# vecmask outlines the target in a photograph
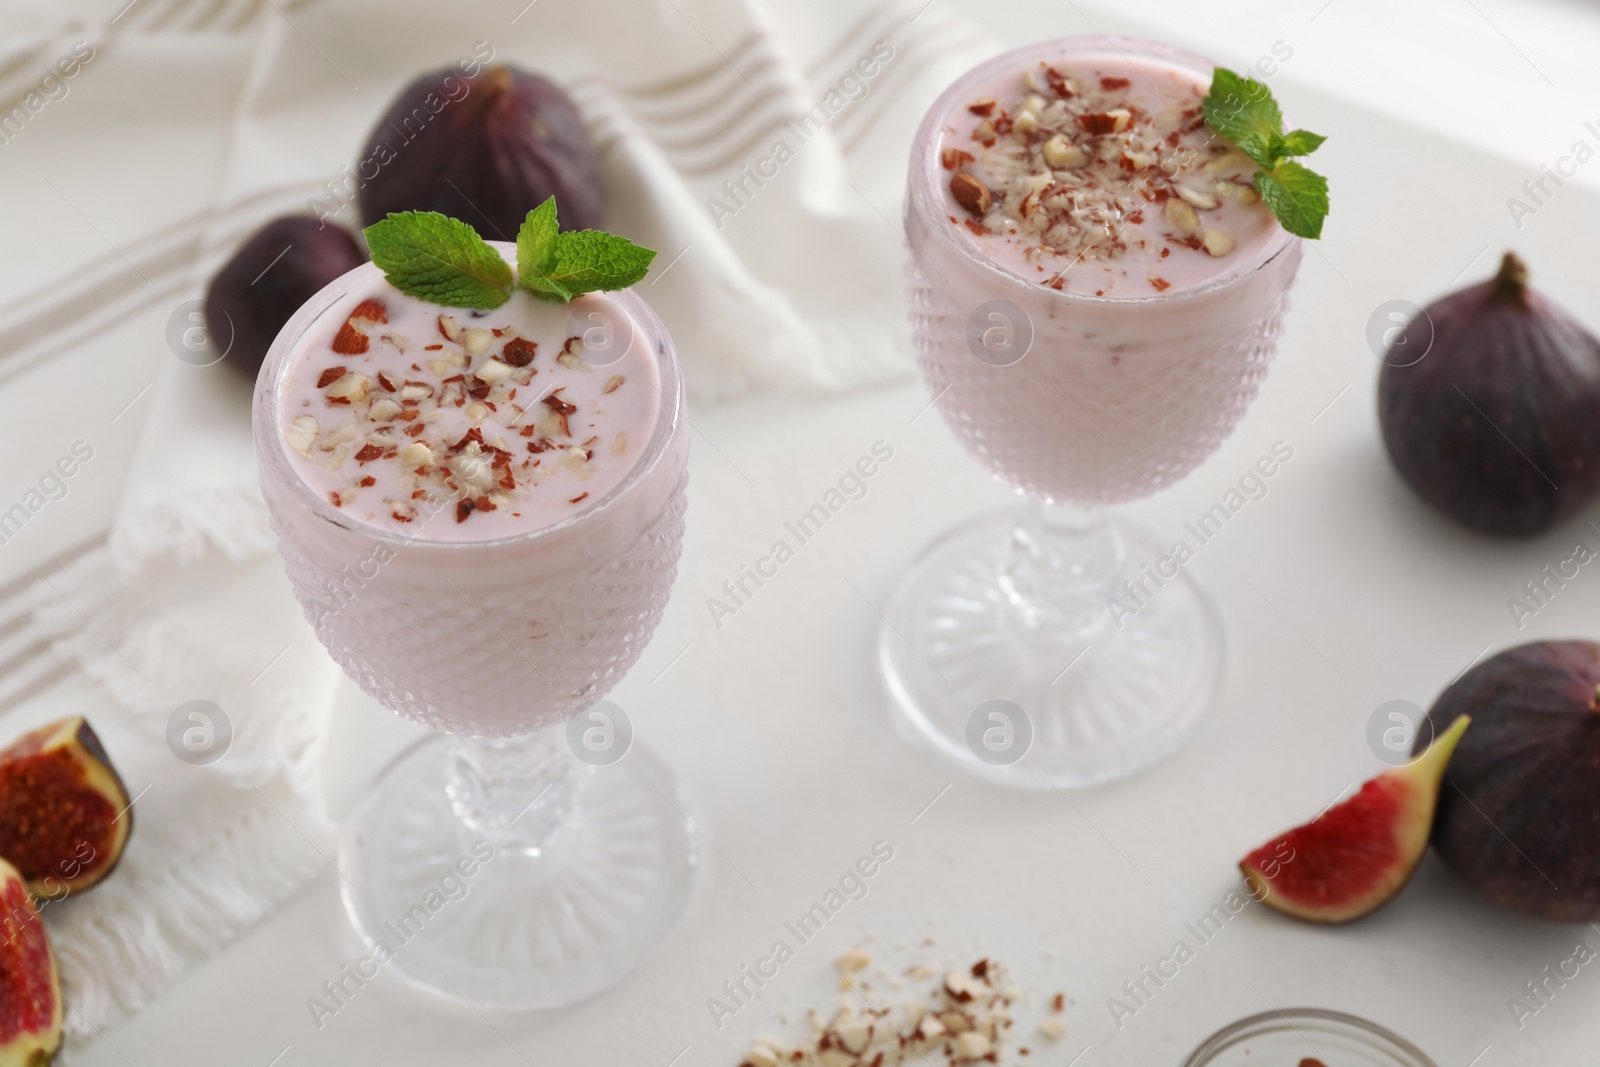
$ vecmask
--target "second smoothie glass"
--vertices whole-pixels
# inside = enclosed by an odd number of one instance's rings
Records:
[[[291,319],[272,346],[257,382],[253,415],[260,480],[294,591],[322,644],[360,688],[392,711],[441,733],[410,748],[389,766],[348,824],[338,863],[346,909],[372,953],[353,965],[363,979],[383,967],[418,985],[479,1007],[546,1008],[572,1003],[616,983],[666,937],[687,905],[697,863],[684,803],[668,770],[639,745],[628,747],[627,727],[601,700],[641,655],[665,609],[682,547],[688,447],[679,364],[669,336],[646,302],[627,290],[607,297],[628,316],[627,337],[658,362],[661,400],[655,431],[633,470],[610,493],[563,521],[494,541],[433,542],[356,522],[306,486],[285,457],[278,384],[297,344],[344,295],[382,282],[369,263],[332,282]],[[593,756],[583,749],[591,736],[602,739]]]
[[[1273,354],[1302,250],[1300,241],[1282,230],[1219,278],[1192,288],[1136,297],[1080,295],[1031,282],[995,264],[955,225],[938,146],[945,121],[1002,78],[1038,63],[1101,56],[1166,64],[1208,82],[1213,64],[1199,55],[1149,41],[1086,35],[1049,41],[1003,53],[962,76],[932,105],[913,142],[905,215],[912,327],[919,366],[944,420],[974,458],[1029,499],[1023,507],[973,519],[937,539],[916,558],[895,592],[880,633],[879,658],[896,705],[915,735],[981,775],[1036,789],[1082,787],[1130,773],[1173,752],[1187,740],[1213,702],[1223,660],[1223,634],[1214,605],[1167,540],[1107,516],[1104,508],[1155,493],[1190,473],[1223,442],[1253,399]],[[1127,580],[1142,580],[1149,595],[1134,612],[1111,610]]]

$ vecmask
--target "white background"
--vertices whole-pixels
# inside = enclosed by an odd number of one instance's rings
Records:
[[[1278,439],[1296,455],[1194,564],[1222,601],[1231,652],[1223,697],[1199,740],[1173,760],[1133,780],[1072,799],[1004,793],[960,776],[895,736],[872,667],[876,616],[844,579],[881,604],[900,564],[943,527],[1009,496],[961,455],[914,383],[823,404],[768,398],[697,412],[688,551],[668,619],[635,674],[613,695],[693,794],[705,839],[703,876],[686,922],[658,957],[610,995],[562,1013],[487,1018],[379,979],[318,1031],[305,1000],[360,951],[344,924],[333,871],[81,1058],[87,1064],[572,1064],[733,1067],[752,1034],[785,1031],[775,1013],[827,999],[831,957],[874,930],[878,956],[901,964],[900,942],[932,936],[934,954],[995,954],[1039,997],[1067,993],[1069,1037],[1024,1062],[1100,1064],[1174,1064],[1210,1031],[1239,1016],[1293,1003],[1348,1009],[1399,1029],[1447,1067],[1591,1062],[1600,980],[1586,971],[1519,1032],[1505,1001],[1594,930],[1521,921],[1478,904],[1430,860],[1397,903],[1351,929],[1315,930],[1249,909],[1118,1033],[1105,1002],[1236,884],[1235,859],[1380,769],[1363,742],[1366,716],[1385,699],[1429,700],[1483,650],[1538,636],[1592,635],[1599,578],[1587,572],[1519,633],[1504,604],[1528,578],[1594,532],[1581,520],[1532,543],[1496,544],[1463,535],[1422,510],[1390,473],[1376,436],[1372,395],[1377,365],[1361,339],[1368,313],[1388,298],[1426,299],[1487,271],[1503,246],[1526,252],[1539,284],[1591,323],[1600,324],[1594,264],[1600,164],[1518,231],[1503,202],[1600,117],[1600,17],[1579,3],[1157,0],[1117,5],[938,0],[966,12],[1003,43],[1095,29],[1160,35],[1243,66],[1282,39],[1295,53],[1272,83],[1295,122],[1332,136],[1316,161],[1332,178],[1336,207],[1318,255],[1307,255],[1279,359],[1256,406],[1224,450],[1180,486],[1131,510],[1173,536]],[[879,838],[896,848],[865,901],[852,905],[722,1032],[712,1027],[704,1003]],[[746,608],[717,630],[704,603],[879,438],[896,451],[869,487]],[[340,710],[329,760],[330,787],[344,803],[409,730],[359,700]],[[71,504],[88,510],[116,496],[111,471]]]

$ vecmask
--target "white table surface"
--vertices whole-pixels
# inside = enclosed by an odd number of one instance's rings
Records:
[[[1230,644],[1227,678],[1215,714],[1187,751],[1133,780],[1066,799],[999,791],[912,750],[894,733],[872,663],[877,616],[853,589],[881,603],[900,565],[925,541],[960,518],[1010,498],[962,455],[914,383],[822,404],[766,398],[696,411],[689,538],[674,601],[646,658],[614,696],[695,797],[704,871],[687,918],[659,956],[613,992],[565,1012],[484,1017],[379,978],[319,1031],[305,1001],[360,951],[344,920],[332,871],[81,1057],[82,1064],[568,1064],[733,1067],[752,1034],[785,1031],[775,1015],[829,1000],[832,957],[875,930],[874,952],[891,964],[908,958],[895,945],[932,936],[936,955],[994,954],[1039,998],[1065,991],[1069,1036],[1022,1062],[1098,1064],[1173,1064],[1217,1026],[1271,1006],[1316,1005],[1355,1011],[1403,1031],[1446,1067],[1592,1062],[1600,979],[1580,976],[1519,1032],[1505,1002],[1594,930],[1524,921],[1480,905],[1430,860],[1395,904],[1351,929],[1316,930],[1249,908],[1118,1032],[1105,1002],[1236,885],[1235,859],[1380,769],[1363,740],[1368,713],[1391,697],[1426,703],[1483,650],[1537,637],[1593,635],[1598,577],[1587,572],[1518,632],[1504,601],[1541,568],[1597,534],[1580,521],[1528,543],[1492,544],[1460,533],[1420,508],[1387,468],[1372,412],[1377,364],[1361,340],[1368,313],[1388,298],[1425,299],[1488,271],[1502,246],[1524,251],[1540,285],[1591,323],[1600,324],[1593,251],[1600,196],[1575,186],[1516,232],[1503,200],[1598,118],[1600,19],[1582,5],[1481,0],[1145,2],[1121,6],[940,0],[983,20],[1006,43],[1063,32],[1143,30],[1245,65],[1283,39],[1296,51],[1275,83],[1298,123],[1334,136],[1316,161],[1332,177],[1336,208],[1318,255],[1307,255],[1279,357],[1256,405],[1223,450],[1181,485],[1128,511],[1174,537],[1278,439],[1291,443],[1295,457],[1193,564],[1221,600]],[[718,1032],[704,1003],[878,839],[892,843],[896,857],[754,1003]],[[869,486],[747,606],[717,629],[705,602],[880,438],[895,454]],[[338,805],[358,796],[368,773],[415,733],[355,697],[338,711],[326,775]],[[59,521],[107,516],[119,475],[115,455],[78,484]],[[81,679],[48,696],[65,707],[95,697]],[[28,563],[22,553],[0,561],[0,580]]]

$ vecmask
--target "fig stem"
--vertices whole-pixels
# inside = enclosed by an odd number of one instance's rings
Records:
[[[1600,686],[1597,686],[1595,693],[1591,700],[1591,710],[1600,712]]]
[[[1514,252],[1507,251],[1504,255],[1498,271],[1492,282],[1494,296],[1518,304],[1526,304],[1528,280],[1528,267]]]

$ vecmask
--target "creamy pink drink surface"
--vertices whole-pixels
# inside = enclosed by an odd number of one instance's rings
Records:
[[[405,295],[376,273],[344,295],[290,353],[279,383],[280,440],[298,477],[351,519],[419,541],[495,541],[561,522],[606,496],[631,470],[651,437],[662,401],[655,352],[625,342],[635,333],[626,310],[601,293],[565,305],[546,302],[518,289],[501,307],[486,311],[445,308]],[[598,356],[585,336],[609,349]]]
[[[913,325],[921,366],[944,417],[974,455],[1010,484],[1056,501],[1090,506],[1145,496],[1187,474],[1222,442],[1253,397],[1270,358],[1302,250],[1262,203],[1250,180],[1256,165],[1206,127],[1200,112],[1212,71],[1204,58],[1151,42],[1084,36],[1044,43],[1001,55],[960,78],[929,111],[913,147],[907,215]]]

